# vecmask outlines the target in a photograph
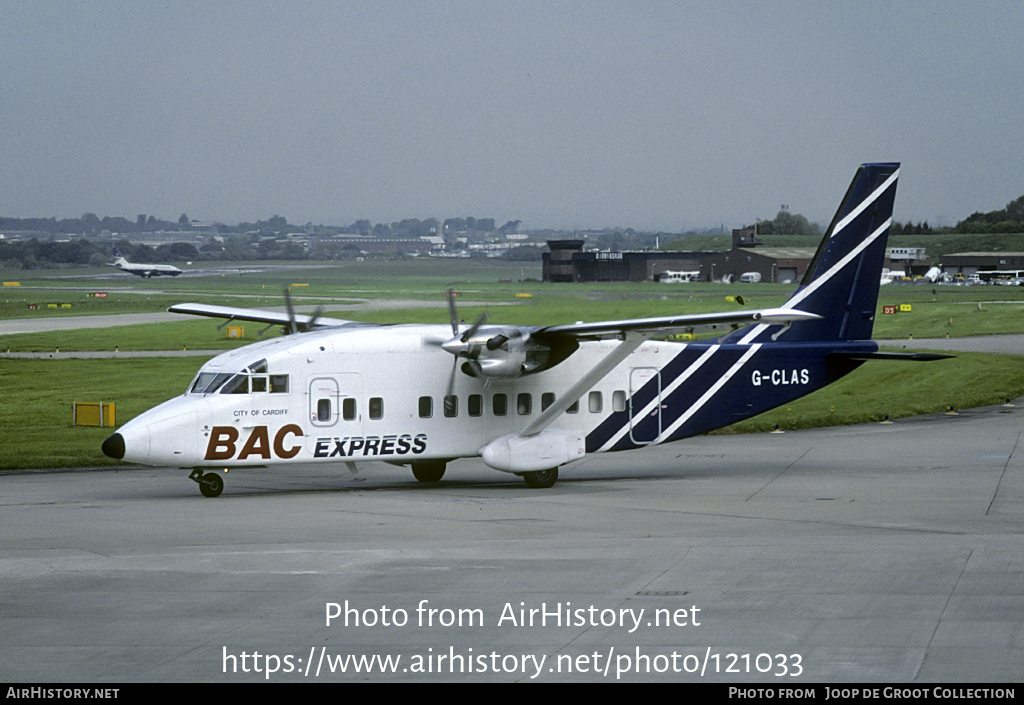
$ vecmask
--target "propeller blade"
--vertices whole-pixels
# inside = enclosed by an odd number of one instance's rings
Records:
[[[456,374],[458,369],[458,357],[456,357],[453,362],[452,370],[449,377],[447,386],[446,391],[446,398],[451,396],[454,392],[454,387]]]
[[[453,336],[458,336],[458,319],[454,300],[455,296],[455,291],[451,288],[446,289],[446,295],[450,317],[450,321],[452,329]]]
[[[294,334],[298,332],[297,325],[288,287],[285,287],[284,293],[286,309],[289,321],[288,326],[289,334]]]
[[[462,335],[460,339],[463,343],[468,342],[482,325],[486,322],[488,315],[485,310],[472,326],[466,331]]]
[[[302,327],[303,331],[308,331],[313,329],[317,320],[323,312],[322,306],[317,306],[313,312],[310,318]]]

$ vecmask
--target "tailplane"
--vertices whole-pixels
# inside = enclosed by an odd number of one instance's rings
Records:
[[[871,337],[900,165],[896,163],[863,164],[858,170],[798,289],[783,307],[821,315],[819,320],[802,322],[781,334],[783,340],[790,342],[869,340]],[[760,338],[768,331],[761,330],[757,336],[745,336],[747,343]],[[778,329],[774,328],[775,337],[779,337]]]

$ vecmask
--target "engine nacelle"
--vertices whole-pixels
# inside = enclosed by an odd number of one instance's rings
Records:
[[[551,336],[543,340],[536,340],[528,329],[508,327],[504,328],[475,328],[466,333],[454,337],[442,343],[440,347],[465,362],[460,363],[462,372],[473,377],[501,378],[510,379],[537,372],[554,366],[570,356],[578,347],[578,342],[571,338]]]
[[[585,436],[561,431],[545,431],[533,436],[523,437],[516,433],[503,436],[489,443],[480,450],[482,458],[488,466],[497,470],[513,473],[532,472],[554,468],[584,457],[586,451]]]
[[[509,350],[499,349],[492,351],[483,350],[476,360],[479,364],[479,372],[485,376],[495,378],[511,378],[518,377],[526,372],[527,352],[521,344],[516,346],[508,346]]]

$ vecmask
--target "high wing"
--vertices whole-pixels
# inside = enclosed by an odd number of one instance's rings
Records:
[[[363,323],[341,319],[325,318],[318,315],[293,314],[256,309],[239,308],[215,305],[192,303],[175,304],[168,308],[168,312],[219,318],[230,320],[247,321],[276,325],[289,326],[293,321],[300,329],[304,330],[352,325],[368,325]]]
[[[620,337],[627,333],[639,333],[648,337],[678,333],[693,333],[700,330],[710,330],[731,329],[750,324],[788,324],[798,321],[819,319],[819,315],[793,309],[776,308],[761,310],[673,316],[549,326],[533,331],[533,337],[566,336],[581,340],[593,340],[605,338]]]

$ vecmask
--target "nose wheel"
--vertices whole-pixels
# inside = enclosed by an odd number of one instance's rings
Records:
[[[218,496],[222,493],[224,486],[223,480],[216,472],[209,472],[203,473],[200,469],[196,469],[190,474],[189,478],[199,484],[200,491],[203,496],[213,498]]]

